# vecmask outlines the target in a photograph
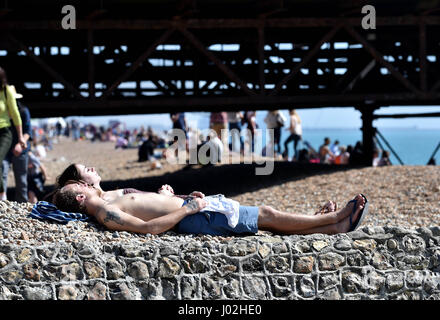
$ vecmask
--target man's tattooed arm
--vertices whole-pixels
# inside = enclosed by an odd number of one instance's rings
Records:
[[[116,223],[120,225],[124,225],[124,223],[121,218],[119,214],[115,212],[111,211],[106,211],[106,215],[103,221],[106,223],[110,221],[114,221]]]

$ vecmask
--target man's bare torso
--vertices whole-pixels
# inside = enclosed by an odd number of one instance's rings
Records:
[[[165,215],[177,210],[182,207],[184,200],[178,197],[165,195],[154,193],[130,193],[116,198],[112,201],[107,201],[105,205],[106,208],[115,207],[131,215],[146,221]]]

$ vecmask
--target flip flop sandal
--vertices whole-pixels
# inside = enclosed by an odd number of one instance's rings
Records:
[[[361,195],[365,201],[364,207],[361,211],[358,219],[353,223],[352,218],[356,210],[356,202],[358,202],[354,199],[348,202],[349,203],[353,202],[354,203],[353,210],[349,217],[350,217],[350,228],[348,232],[355,231],[360,225],[367,214],[368,212],[369,203],[366,197],[362,194]]]

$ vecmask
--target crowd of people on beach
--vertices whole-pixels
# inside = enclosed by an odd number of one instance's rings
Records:
[[[199,150],[204,146],[208,149],[207,158],[198,159],[199,164],[212,164],[220,161],[226,149],[230,152],[234,151],[243,156],[246,150],[251,154],[255,154],[255,138],[260,127],[256,119],[256,110],[245,112],[210,112],[209,123],[210,133],[204,134],[197,128],[188,127],[185,113],[171,113],[170,118],[172,125],[170,130],[155,130],[150,126],[142,126],[129,130],[124,123],[115,120],[109,121],[108,128],[102,125],[98,126],[91,123],[85,124],[73,119],[66,122],[59,121],[54,124],[45,123],[40,127],[33,127],[34,143],[44,158],[45,149],[53,149],[53,143],[62,136],[76,140],[87,140],[91,142],[113,142],[115,148],[120,150],[138,148],[138,162],[144,162],[148,161],[153,163],[155,168],[161,168],[159,159],[173,156],[166,149],[176,143],[175,156],[178,149],[182,149],[189,153],[191,149]],[[329,137],[325,137],[322,144],[316,149],[307,141],[303,139],[303,135],[301,119],[295,109],[289,109],[289,120],[283,114],[280,110],[268,111],[264,120],[267,129],[272,129],[274,133],[267,136],[266,143],[261,152],[261,156],[271,156],[278,160],[306,163],[319,163],[339,165],[361,165],[365,156],[361,140],[353,145],[344,146],[336,139],[333,143]],[[389,154],[387,150],[380,150],[375,148],[372,166],[378,166],[391,165]],[[182,130],[186,138],[184,142],[180,141],[170,133],[175,129]],[[281,138],[283,127],[288,134],[283,143]],[[289,148],[292,143],[293,156],[289,158]],[[210,155],[210,150],[217,150]]]
[[[308,163],[320,163],[342,165],[361,165],[365,156],[361,140],[354,145],[342,146],[337,139],[332,144],[329,137],[325,137],[322,145],[316,151],[310,143],[303,139],[302,120],[295,109],[289,109],[289,119],[287,119],[280,110],[268,111],[264,120],[267,129],[271,129],[273,133],[266,138],[266,144],[261,152],[261,156],[272,156],[277,159],[281,160]],[[233,141],[239,141],[238,152],[243,155],[247,146],[247,150],[251,153],[255,153],[255,138],[260,127],[256,119],[256,111],[248,111],[244,112],[210,112],[209,127],[213,131],[204,137],[198,132],[187,126],[184,113],[175,113],[170,115],[173,122],[173,129],[182,129],[189,141],[185,146],[187,152],[191,145],[199,148],[205,144],[211,144],[217,151],[217,158],[220,159],[224,149],[228,148],[229,151],[237,151]],[[388,150],[382,150],[382,155],[379,159],[379,149],[375,148],[373,166],[391,165]],[[281,143],[282,130],[283,126],[288,133],[288,137]],[[293,157],[288,157],[290,143],[293,143]],[[244,128],[247,134],[241,134]],[[301,141],[302,148],[298,149]]]

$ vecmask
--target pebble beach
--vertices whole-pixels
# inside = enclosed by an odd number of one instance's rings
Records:
[[[291,180],[273,181],[272,186],[238,194],[230,197],[244,205],[269,205],[280,210],[299,213],[312,214],[328,200],[334,200],[341,208],[358,193],[366,195],[370,202],[370,210],[361,227],[400,227],[414,229],[422,227],[434,227],[440,225],[440,171],[438,166],[392,166],[390,167],[352,169],[299,177]],[[50,175],[47,185],[53,185],[58,174],[71,163],[82,163],[88,166],[94,166],[102,178],[102,182],[120,180],[140,179],[172,173],[182,169],[184,165],[170,164],[164,159],[160,160],[162,167],[154,170],[149,162],[137,163],[137,149],[115,149],[113,143],[107,142],[74,141],[63,137],[48,153],[46,158],[42,160]],[[177,236],[172,231],[157,236],[108,231],[103,227],[93,222],[71,222],[65,225],[29,218],[28,214],[32,207],[30,203],[19,204],[13,201],[0,202],[0,243],[20,244],[25,243],[41,244],[54,241],[73,242],[84,240],[112,242],[147,241],[157,237],[164,238]],[[13,187],[13,176],[10,172],[8,186]],[[179,190],[174,191],[179,195]]]

